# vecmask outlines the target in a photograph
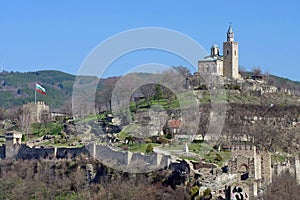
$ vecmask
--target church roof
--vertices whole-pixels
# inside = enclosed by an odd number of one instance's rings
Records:
[[[207,56],[202,59],[198,61],[210,61],[223,60],[223,57],[221,56],[213,56],[215,57],[209,56]]]
[[[212,46],[214,48],[218,48],[218,45],[214,43]]]
[[[228,29],[227,33],[233,33],[233,32],[232,28],[231,23]]]

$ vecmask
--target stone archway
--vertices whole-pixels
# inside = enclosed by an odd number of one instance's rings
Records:
[[[239,174],[240,173],[244,173],[248,172],[249,168],[247,164],[241,164],[238,169]]]
[[[241,176],[241,180],[244,181],[242,180],[247,180],[249,177],[249,169],[248,165],[244,164],[241,164],[238,170],[238,172],[239,172]]]

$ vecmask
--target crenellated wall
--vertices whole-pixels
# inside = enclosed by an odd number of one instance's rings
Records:
[[[85,146],[85,147],[95,159],[99,160],[105,164],[112,167],[116,167],[121,170],[132,171],[132,172],[140,170],[147,171],[153,169],[163,168],[169,165],[171,158],[170,156],[156,153],[148,154],[139,153],[135,153],[128,151],[123,151],[115,150],[111,147],[106,145],[100,145],[92,143]]]
[[[171,156],[155,153],[147,154],[139,153],[135,153],[128,151],[122,151],[116,150],[109,146],[105,145],[98,145],[94,143],[90,143],[85,146],[76,148],[72,148],[60,147],[62,148],[54,147],[42,148],[38,147],[32,148],[24,144],[18,144],[8,145],[0,147],[0,154],[3,158],[24,159],[67,159],[65,158],[73,159],[83,154],[84,154],[98,160],[111,167],[121,170],[134,172],[147,171],[158,169],[166,167],[170,164],[171,160]]]

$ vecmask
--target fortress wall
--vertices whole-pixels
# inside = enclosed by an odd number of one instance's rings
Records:
[[[254,167],[255,172],[253,173],[255,173],[254,176],[255,179],[259,179],[262,178],[262,163],[261,165],[262,157],[260,155],[256,155],[258,156],[254,157],[255,166]]]
[[[24,159],[47,159],[56,158],[61,159],[72,158],[72,159],[82,154],[90,155],[99,160],[100,161],[109,162],[121,165],[130,165],[131,162],[136,163],[140,163],[146,165],[150,167],[165,167],[169,165],[171,160],[170,156],[153,153],[154,154],[145,155],[141,153],[134,153],[127,151],[119,151],[115,150],[108,146],[104,145],[97,145],[92,143],[83,147],[77,148],[68,148],[64,147],[60,148],[55,147],[43,148],[32,148],[24,144],[20,145],[9,145],[9,148],[5,148],[5,146],[0,146],[0,156],[9,158]],[[6,156],[5,152],[6,150]]]
[[[272,177],[271,160],[271,153],[266,151],[262,151],[258,153],[261,157],[261,175],[263,179],[264,180],[268,183],[271,183],[272,181]]]
[[[130,158],[126,152],[120,151],[115,151],[108,146],[102,145],[96,145],[96,152],[95,152],[96,157],[95,158],[101,161],[105,161],[110,162],[112,161],[117,162],[117,163],[126,165],[129,164],[128,158]]]
[[[247,157],[252,157],[256,156],[256,147],[251,145],[232,145],[230,148],[232,155],[233,159],[234,158],[238,156]]]
[[[117,151],[112,149],[111,147],[103,145],[96,145],[95,154],[95,158],[101,161],[112,162],[125,165],[130,165],[131,161],[133,163],[137,163],[146,164],[150,166],[159,166],[164,167],[169,165],[171,159],[170,156],[164,155],[159,154],[155,153],[147,155],[140,153],[134,153],[127,151]],[[92,150],[93,148],[91,145],[86,147],[87,149]],[[94,152],[90,151],[92,155],[93,153]]]
[[[16,159],[42,159],[49,158],[53,157],[54,153],[54,148],[30,148],[29,146],[22,144],[24,145],[21,145],[18,151],[15,155],[16,155]]]
[[[157,166],[161,164],[162,157],[161,155],[156,153],[148,155],[145,155],[140,153],[136,153],[132,155],[132,161],[140,161],[146,164],[150,165]]]
[[[15,158],[18,159],[36,159],[55,158],[61,159],[66,158],[74,158],[78,156],[82,153],[86,154],[90,154],[89,153],[84,147],[78,148],[57,148],[57,149],[53,147],[45,148],[32,148],[26,145],[21,145],[17,152],[15,150]]]
[[[90,153],[85,147],[75,148],[77,147],[73,148],[69,148],[63,147],[65,148],[57,148],[56,154],[56,158],[73,158],[71,159],[75,158],[81,154],[84,154],[89,155]]]
[[[9,144],[7,141],[5,148],[5,158],[16,158],[17,154],[19,153],[20,149],[23,146],[19,144],[13,144],[9,142]]]

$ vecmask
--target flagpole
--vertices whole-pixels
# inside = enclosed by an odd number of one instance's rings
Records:
[[[35,90],[35,105],[36,103],[36,88]]]

